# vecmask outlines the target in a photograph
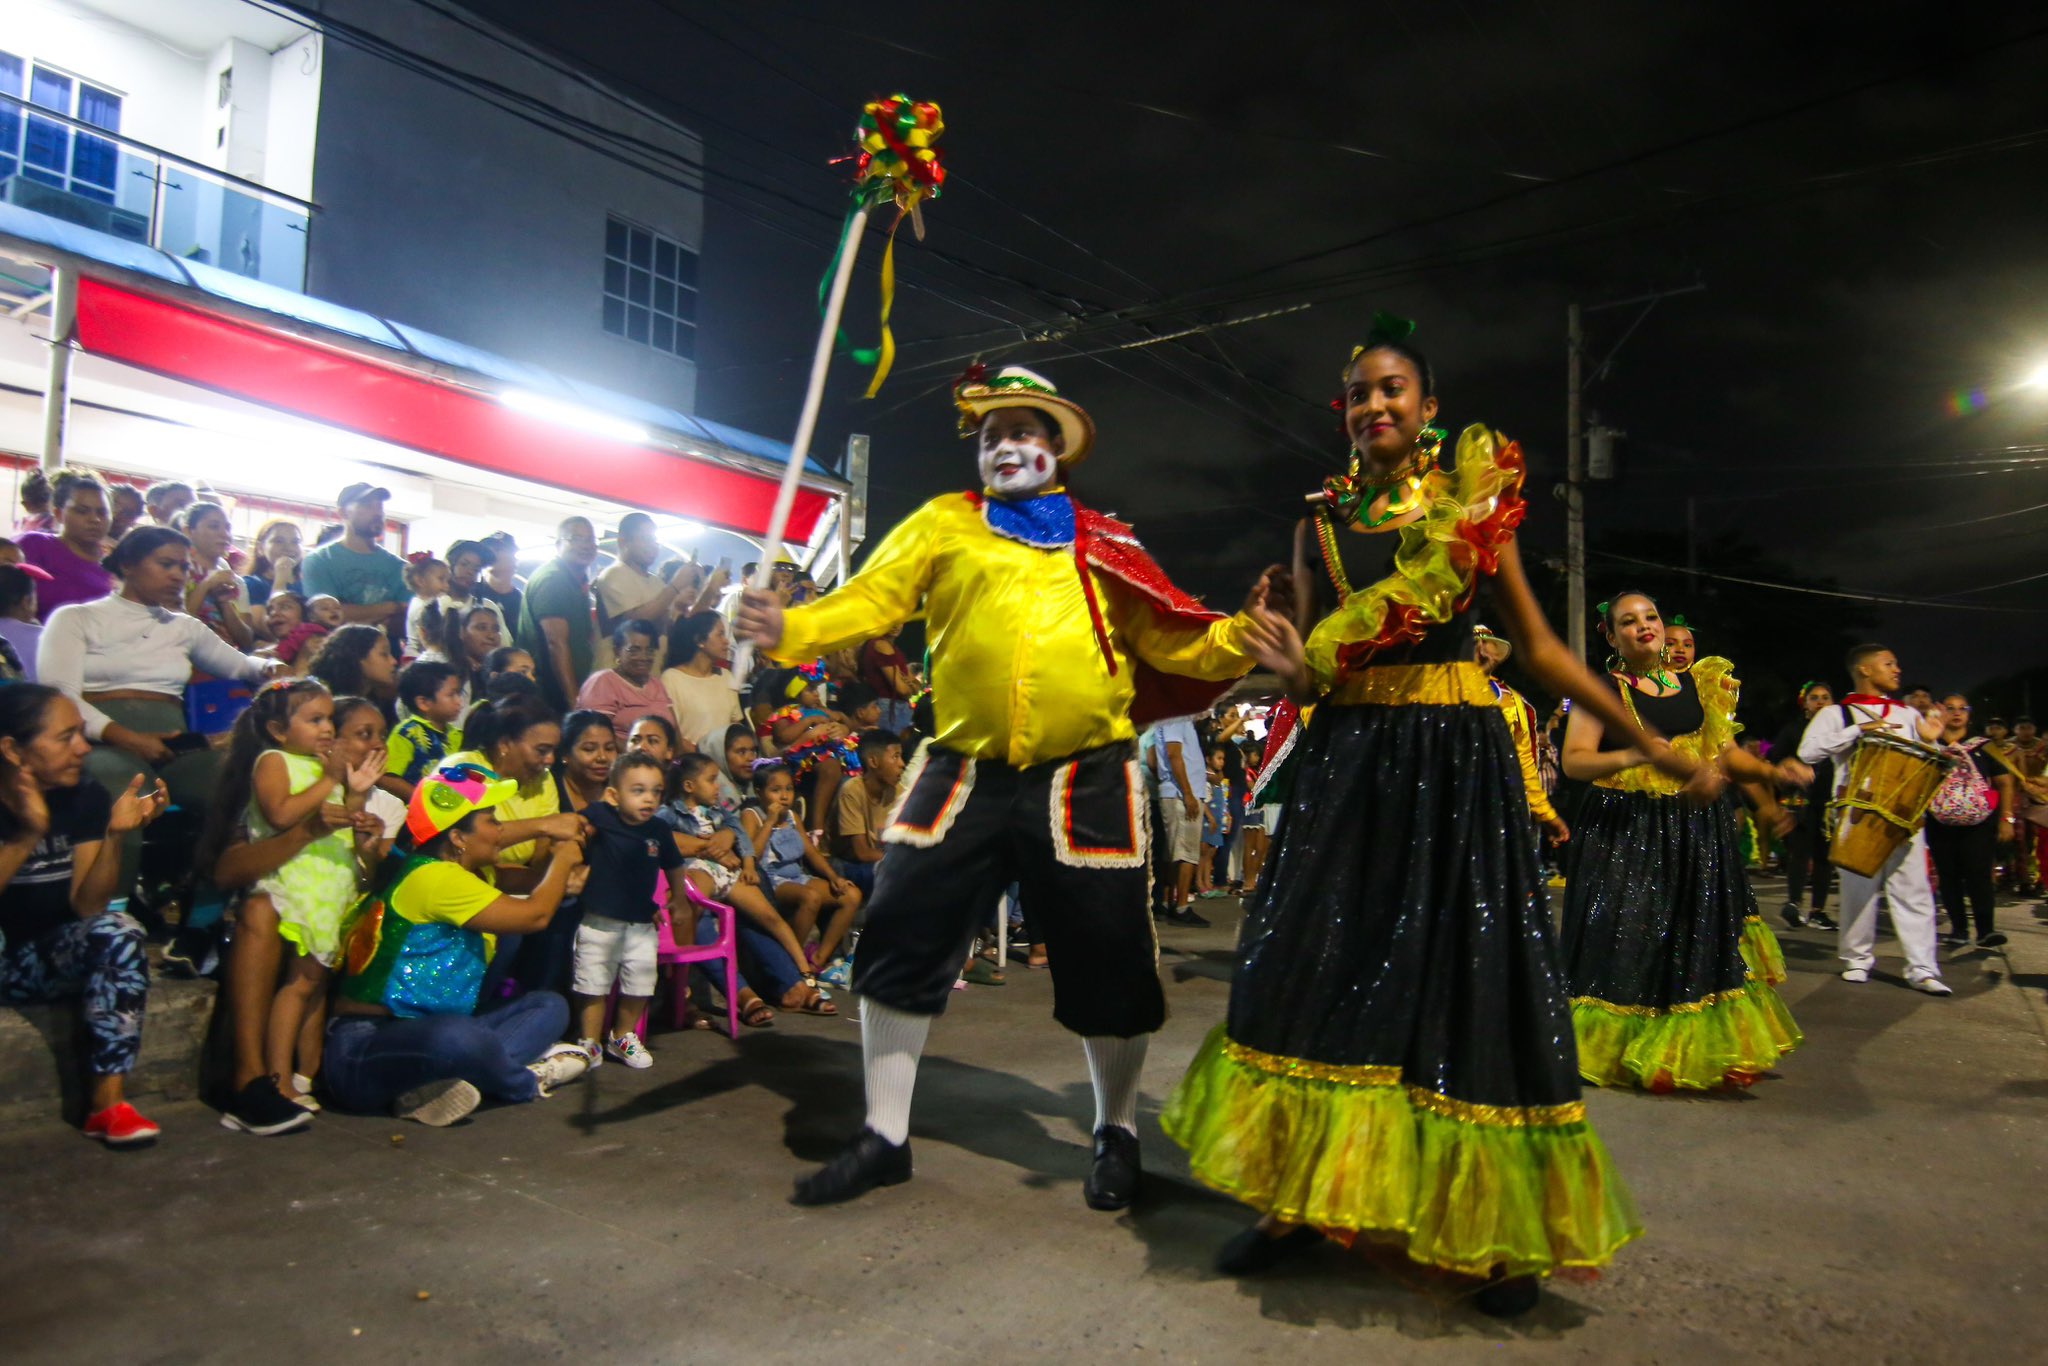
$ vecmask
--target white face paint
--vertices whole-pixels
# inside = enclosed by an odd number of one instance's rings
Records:
[[[979,470],[985,489],[998,496],[1006,498],[1029,497],[1048,487],[1056,480],[1057,458],[1049,445],[1043,439],[1033,436],[1024,438],[1008,437],[992,444],[984,443],[979,453]]]
[[[1047,416],[1038,410],[1021,407],[995,410],[985,417],[978,436],[978,466],[985,490],[997,496],[1011,499],[1034,496],[1058,481],[1058,456],[1052,443]]]

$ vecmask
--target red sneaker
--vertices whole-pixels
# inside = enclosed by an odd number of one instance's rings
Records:
[[[92,1115],[86,1122],[83,1133],[88,1137],[101,1138],[109,1147],[125,1147],[153,1142],[160,1134],[160,1127],[140,1114],[132,1105],[122,1102]]]

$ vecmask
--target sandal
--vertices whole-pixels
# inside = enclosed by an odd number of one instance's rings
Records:
[[[1040,946],[1037,951],[1030,953],[1027,957],[1026,965],[1029,970],[1046,970],[1049,966],[1049,957]]]
[[[757,996],[753,1001],[740,1007],[739,1016],[742,1024],[751,1028],[767,1028],[773,1026],[776,1011],[764,1000]],[[709,1027],[708,1020],[705,1027]]]
[[[1004,985],[1006,980],[1002,972],[986,959],[977,957],[970,962],[963,975],[964,980],[975,985],[990,986]]]
[[[785,1001],[784,1008],[811,1015],[831,1017],[838,1014],[836,1008],[819,988],[815,977],[807,975],[800,979],[805,994],[800,1003],[792,1005]]]

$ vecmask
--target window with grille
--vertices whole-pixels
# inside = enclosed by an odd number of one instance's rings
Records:
[[[604,331],[688,359],[694,359],[697,322],[697,252],[667,237],[615,217],[607,217],[602,306]]]
[[[110,204],[115,201],[119,154],[114,143],[23,111],[19,105],[0,100],[0,183],[16,175],[88,199]],[[123,97],[58,71],[0,51],[0,92],[115,133],[119,131]]]

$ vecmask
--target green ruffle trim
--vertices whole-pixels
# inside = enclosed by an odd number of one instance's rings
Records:
[[[1772,930],[1759,916],[1746,917],[1740,944],[1740,951],[1752,979],[1760,980],[1773,987],[1786,981],[1788,976],[1781,947]]]
[[[1275,1073],[1229,1057],[1224,1026],[1214,1028],[1169,1101],[1161,1123],[1170,1137],[1187,1149],[1196,1178],[1260,1211],[1339,1235],[1395,1245],[1417,1263],[1471,1275],[1523,1275],[1602,1265],[1642,1231],[1634,1204],[1597,1133],[1583,1120],[1550,1124],[1479,1122],[1438,1112],[1411,1099],[1411,1088],[1399,1083],[1365,1084]]]
[[[1779,994],[1765,982],[1752,980],[1744,987],[1725,992],[1698,1009],[1656,1011],[1612,1005],[1586,997],[1575,1000],[1572,1008],[1582,1078],[1603,1086],[1636,1086],[1655,1091],[1711,1089],[1725,1085],[1748,1085],[1804,1040]]]

